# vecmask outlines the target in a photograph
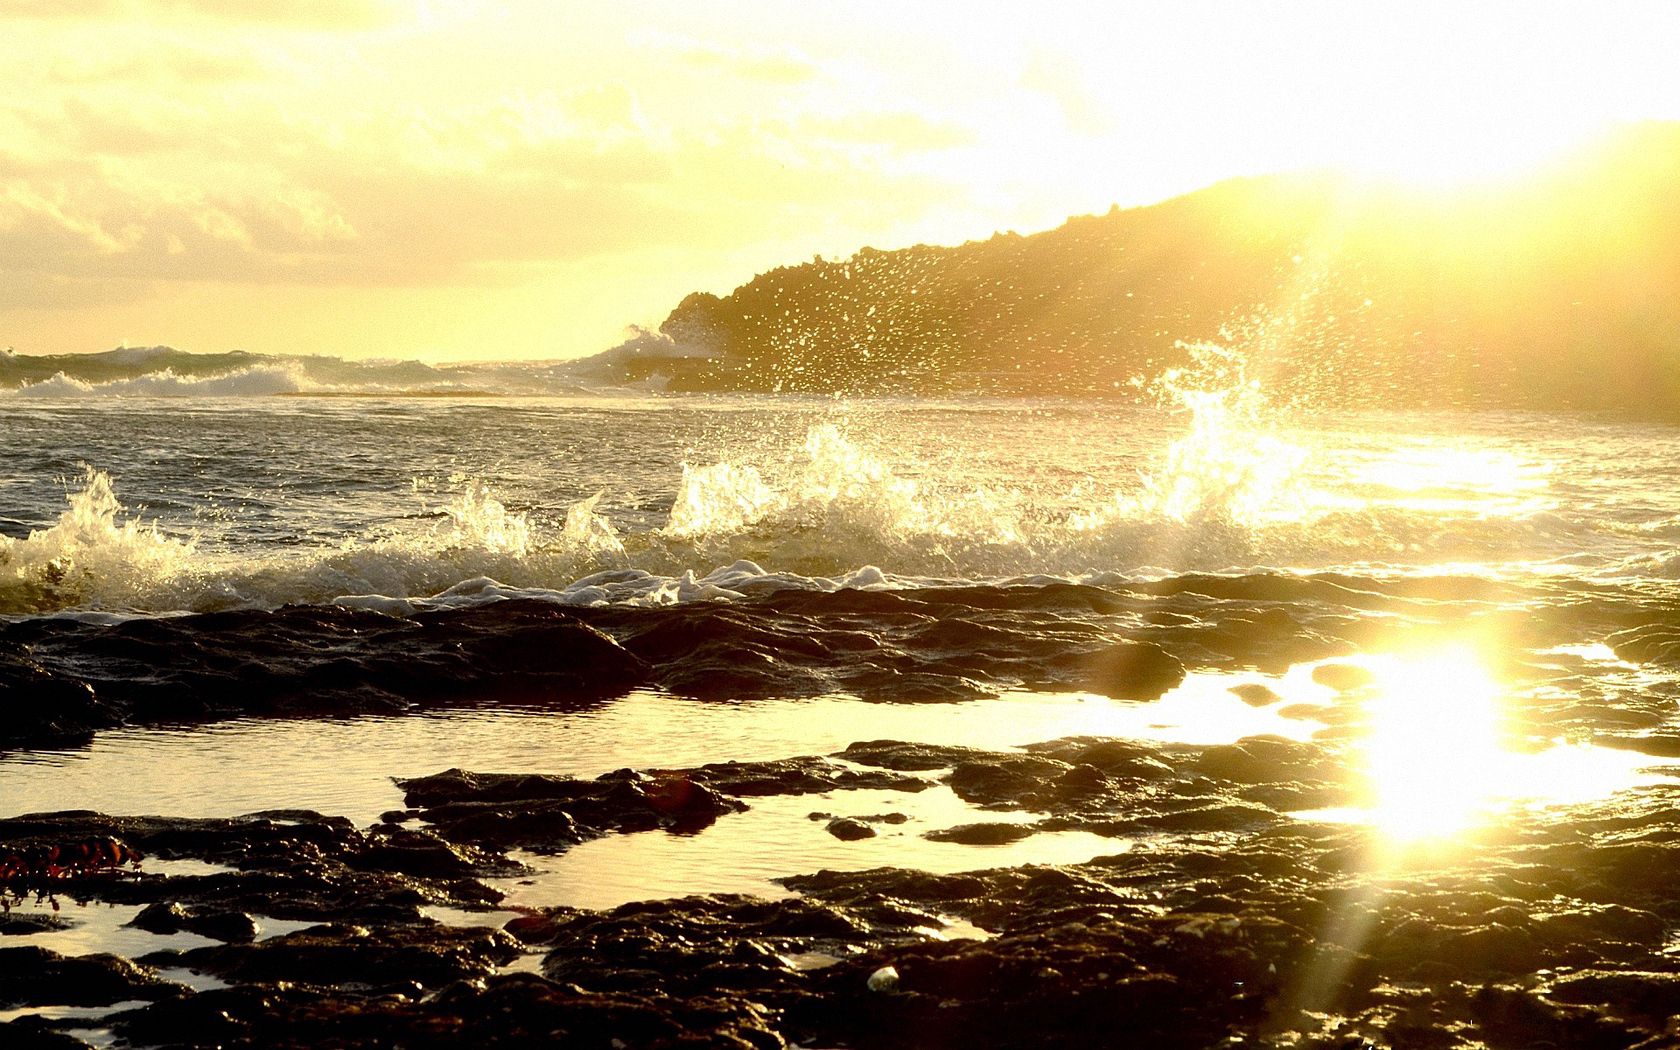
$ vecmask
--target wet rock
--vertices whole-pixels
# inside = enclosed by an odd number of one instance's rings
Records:
[[[1172,777],[1176,771],[1163,758],[1161,749],[1124,741],[1100,739],[1087,737],[1076,737],[1031,745],[1026,749],[1031,753],[1052,758],[1071,765],[1094,767],[1109,777],[1144,780],[1157,780]]]
[[[144,907],[127,925],[158,934],[170,934],[185,931],[224,942],[248,943],[256,939],[258,928],[254,919],[243,912],[211,909],[201,910],[190,910],[177,902],[159,902]]]
[[[454,981],[488,974],[522,954],[517,941],[504,931],[476,927],[460,928],[423,923],[374,929],[345,925],[320,926],[250,944],[158,952],[141,959],[154,965],[182,966],[241,983],[285,981],[300,985],[380,985],[394,987],[409,981],[418,987],[435,989]]]
[[[730,762],[709,764],[685,771],[681,774],[725,794],[744,797],[825,793],[836,790],[875,789],[917,792],[932,786],[929,780],[891,771],[894,767],[859,770],[825,757],[806,757],[792,759],[750,763]],[[850,749],[837,756],[864,765],[877,764],[861,760],[869,753]]]
[[[72,928],[75,924],[58,913],[24,912],[5,910],[0,912],[0,937],[9,936],[28,936]]]
[[[160,979],[154,970],[114,955],[98,954],[68,957],[37,946],[0,947],[0,1008],[36,1005],[103,1005],[133,999],[153,1000],[183,994],[187,991],[183,986]]]
[[[877,833],[873,827],[863,821],[846,817],[842,817],[828,821],[825,829],[829,834],[844,841],[852,841],[875,837]]]
[[[927,832],[924,837],[933,841],[949,842],[970,845],[1003,845],[1019,841],[1033,835],[1037,829],[1030,825],[995,822],[980,822]]]
[[[163,859],[188,858],[220,864],[201,873],[168,876],[102,869],[52,882],[56,893],[117,903],[179,905],[179,915],[166,908],[148,915],[147,922],[167,923],[222,939],[245,939],[254,912],[289,919],[415,920],[422,904],[435,903],[469,907],[498,899],[500,894],[477,882],[473,875],[510,874],[523,870],[519,865],[471,846],[449,846],[430,833],[396,829],[395,836],[379,830],[357,831],[347,820],[301,811],[276,812],[239,818],[113,817],[84,811],[0,819],[0,843],[26,849],[32,844],[114,837]],[[439,865],[437,849],[415,847],[424,840],[446,851],[462,865]]]
[[[1026,797],[1038,794],[1046,784],[1068,772],[1072,768],[1068,763],[1034,755],[1010,755],[963,762],[957,765],[945,779],[956,795],[969,802],[986,805],[1018,804]]]
[[[1258,683],[1244,683],[1230,687],[1229,691],[1249,706],[1258,707],[1265,707],[1277,702],[1283,698],[1278,693],[1266,685]]]
[[[178,902],[160,902],[144,907],[127,925],[158,934],[172,934],[180,931],[188,920],[188,911]]]
[[[1595,738],[1594,743],[1598,745],[1632,751],[1657,757],[1668,758],[1680,758],[1680,734],[1659,731],[1620,735],[1602,734]]]
[[[1375,677],[1371,671],[1356,664],[1334,663],[1326,663],[1314,668],[1311,675],[1313,681],[1338,692],[1351,692],[1366,688],[1374,683]]]
[[[500,1048],[543,1046],[634,1047],[718,1046],[750,1050],[773,1050],[784,1046],[768,1011],[756,1003],[729,996],[692,997],[679,1000],[649,996],[581,992],[531,975],[511,974],[479,982],[459,984],[421,1001],[399,996],[372,997],[337,991],[290,988],[220,990],[117,1015],[115,1029],[132,1044],[202,1046],[249,1045],[304,1050],[320,1047],[461,1046]]]
[[[1545,995],[1556,1002],[1580,1005],[1603,1005],[1618,1015],[1653,1021],[1664,1021],[1680,1014],[1680,974],[1668,972],[1585,970],[1566,975],[1552,982]]]
[[[1660,786],[1571,810],[1519,810],[1460,844],[1392,849],[1367,828],[1286,819],[1279,807],[1334,789],[1348,775],[1347,754],[1332,745],[1263,737],[1209,748],[1078,737],[999,752],[874,741],[833,756],[646,773],[624,770],[597,779],[451,772],[404,783],[414,809],[437,825],[365,829],[302,811],[227,822],[59,814],[0,821],[0,842],[122,833],[160,856],[217,859],[230,871],[73,882],[89,899],[178,904],[157,914],[176,921],[217,908],[291,916],[337,920],[273,940],[153,954],[143,962],[194,967],[239,985],[136,1009],[112,1020],[119,1036],[137,1044],[318,1046],[523,1045],[562,1038],[585,1046],[620,1037],[631,1045],[926,1046],[930,1031],[954,1045],[1083,1048],[1120,1038],[1142,1045],[1662,1046],[1680,999],[1671,986],[1670,932],[1680,920],[1680,793]],[[955,792],[978,805],[1035,812],[1030,825],[994,821],[945,830],[962,842],[1068,827],[1128,838],[1112,855],[1069,867],[1028,866],[942,875],[892,868],[786,877],[790,900],[708,895],[634,904],[603,913],[562,907],[516,917],[501,930],[458,930],[419,918],[420,904],[490,894],[476,877],[511,870],[500,853],[456,840],[454,828],[544,819],[579,836],[714,820],[741,804],[732,789],[758,797],[932,780],[938,769]],[[996,934],[991,939],[939,941],[933,932],[965,920]],[[544,949],[541,977],[497,973],[533,947]],[[870,975],[889,968],[900,977],[891,993],[869,991]]]
[[[50,670],[31,658],[25,646],[0,642],[0,694],[6,695],[6,718],[0,721],[0,747],[65,745],[84,741],[91,737],[93,730],[121,724],[122,712],[100,701],[91,685],[68,675]]]
[[[691,833],[709,826],[721,816],[746,809],[745,803],[719,793],[696,774],[643,774],[626,768],[591,780],[530,774],[477,774],[457,769],[440,774],[398,781],[408,802],[450,842],[556,851],[608,833],[663,829],[676,833]]]
[[[1331,756],[1318,746],[1275,736],[1248,737],[1236,744],[1207,747],[1194,762],[1194,768],[1204,775],[1243,784],[1286,783],[1307,779],[1318,780],[1335,779],[1340,771]]]
[[[1084,658],[1085,669],[1084,688],[1091,692],[1118,699],[1137,700],[1156,699],[1183,681],[1186,673],[1183,663],[1160,646],[1147,642],[1122,641]]]
[[[54,1022],[37,1015],[25,1015],[9,1023],[0,1023],[0,1041],[9,1048],[17,1050],[88,1050],[91,1044],[54,1027]]]
[[[564,608],[539,601],[511,601],[462,609],[441,610],[404,618],[332,606],[294,606],[271,611],[243,610],[177,618],[127,620],[113,626],[41,620],[0,628],[0,685],[13,698],[28,696],[0,731],[0,746],[86,737],[93,730],[123,724],[205,721],[241,716],[390,712],[465,702],[546,702],[570,706],[621,694],[647,681],[648,669],[642,661]]]
[[[854,742],[836,756],[849,762],[891,770],[909,772],[946,769],[965,759],[983,757],[986,753],[978,749],[884,740]]]

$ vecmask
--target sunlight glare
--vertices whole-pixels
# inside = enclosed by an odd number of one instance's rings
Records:
[[[1388,658],[1372,662],[1378,692],[1367,705],[1372,721],[1365,747],[1366,769],[1375,793],[1378,825],[1395,839],[1408,840],[1451,834],[1465,828],[1498,788],[1494,758],[1499,755],[1499,687],[1479,659],[1467,648],[1453,648],[1420,658]]]
[[[1551,509],[1556,503],[1550,493],[1552,463],[1523,458],[1503,450],[1430,444],[1420,444],[1385,451],[1350,465],[1356,481],[1351,493],[1323,493],[1319,502],[1331,507],[1393,507],[1411,511],[1516,518]]]
[[[1506,719],[1505,691],[1483,660],[1471,647],[1458,645],[1427,653],[1374,657],[1366,664],[1375,675],[1372,695],[1366,702],[1371,728],[1363,743],[1364,769],[1373,797],[1372,823],[1398,844],[1453,837],[1518,803],[1536,806],[1577,804],[1599,799],[1651,779],[1649,757],[1605,747],[1559,743],[1533,754],[1511,749],[1501,740]]]

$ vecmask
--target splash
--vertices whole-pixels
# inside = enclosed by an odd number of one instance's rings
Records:
[[[1248,376],[1246,357],[1237,349],[1210,343],[1184,345],[1191,358],[1188,366],[1167,370],[1151,386],[1151,392],[1163,406],[1190,414],[1190,430],[1170,446],[1159,469],[1142,477],[1142,490],[1128,501],[1134,516],[1182,522],[1213,521],[1248,528],[1301,519],[1303,510],[1297,479],[1306,459],[1305,450],[1274,435],[1266,423],[1268,402],[1258,381]]]
[[[509,512],[503,504],[491,495],[488,486],[480,482],[472,482],[457,496],[442,507],[450,522],[450,532],[442,539],[445,549],[479,550],[493,554],[521,558],[528,554],[532,547],[531,525],[526,514]]]
[[[756,523],[783,504],[782,500],[764,481],[756,467],[720,462],[704,467],[683,466],[683,475],[664,531],[668,536],[687,539],[735,532]]]
[[[834,424],[823,424],[810,428],[803,446],[808,460],[797,487],[798,503],[808,517],[833,518],[835,511],[860,524],[889,533],[912,531],[940,531],[936,519],[922,499],[920,487],[915,481],[899,477],[888,465],[843,435]]]
[[[0,536],[0,612],[24,612],[68,608],[116,610],[145,606],[164,583],[190,572],[195,544],[165,536],[154,525],[121,516],[125,508],[116,498],[109,475],[86,467],[81,490],[68,494],[69,507],[51,527],[31,532],[22,541]]]
[[[562,542],[565,547],[599,557],[619,557],[625,554],[623,542],[609,521],[595,510],[605,493],[597,492],[593,496],[572,505],[567,511],[561,535]]]
[[[674,540],[710,541],[752,530],[777,537],[781,553],[798,550],[801,536],[835,551],[874,555],[910,556],[934,543],[1008,544],[1021,542],[1023,530],[1013,496],[978,485],[971,489],[931,486],[901,475],[886,460],[831,422],[808,427],[793,472],[769,481],[757,466],[726,461],[699,468],[687,464],[663,535]]]

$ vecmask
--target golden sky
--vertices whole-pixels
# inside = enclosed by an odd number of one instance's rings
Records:
[[[1231,175],[1331,165],[1426,181],[1507,173],[1616,120],[1680,119],[1680,3],[1250,3],[1062,3],[746,0],[0,0],[0,342],[30,353],[93,351],[119,344],[436,359],[576,356],[616,343],[628,323],[657,324],[687,291],[725,292],[767,267],[856,251],[1050,228],[1069,215],[1158,200]]]

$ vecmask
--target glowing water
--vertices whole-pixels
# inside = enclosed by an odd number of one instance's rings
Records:
[[[641,600],[740,561],[821,587],[871,566],[884,580],[983,579],[1242,568],[1470,567],[1470,572],[1631,574],[1670,579],[1680,558],[1668,494],[1680,443],[1665,431],[1520,418],[1362,417],[1328,425],[1266,418],[1251,384],[1181,389],[1182,415],[1082,405],[985,404],[967,409],[892,402],[834,406],[772,399],[495,405],[433,401],[261,401],[150,407],[145,402],[19,409],[8,420],[13,452],[0,479],[9,512],[0,522],[0,611],[208,609],[376,595],[399,600],[431,597],[473,579],[566,597],[582,579],[606,571],[643,574],[639,582],[584,586],[588,600]],[[87,474],[67,513],[55,469],[59,447],[77,447],[104,473]]]

